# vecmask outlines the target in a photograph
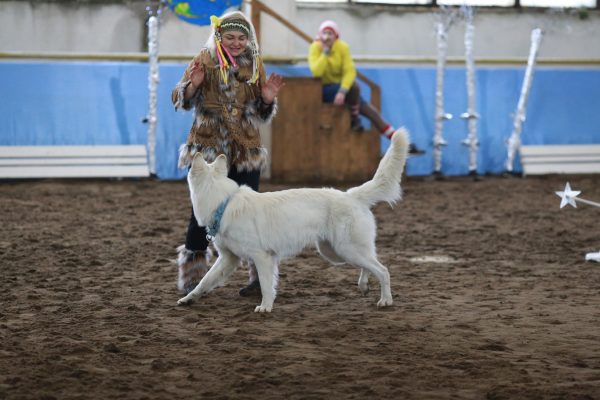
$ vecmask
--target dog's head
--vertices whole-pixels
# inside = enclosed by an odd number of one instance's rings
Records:
[[[228,172],[226,157],[222,154],[217,157],[213,163],[206,163],[201,153],[199,152],[194,155],[188,175],[188,182],[191,187],[199,188],[207,184],[211,183],[217,178],[222,177],[226,177]]]
[[[227,177],[228,173],[227,160],[224,155],[220,155],[211,163],[206,163],[200,152],[196,153],[193,159],[187,178],[194,212],[199,223],[202,223],[218,206],[223,201],[238,189],[238,184]]]

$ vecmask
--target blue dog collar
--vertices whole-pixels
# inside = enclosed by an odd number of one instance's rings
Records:
[[[206,226],[207,235],[206,236],[207,240],[213,241],[218,233],[222,217],[230,199],[229,197],[219,205],[215,211],[211,220],[212,222]]]

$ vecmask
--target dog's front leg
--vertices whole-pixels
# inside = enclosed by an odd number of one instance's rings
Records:
[[[220,254],[214,265],[209,270],[196,287],[186,296],[178,300],[178,305],[185,305],[190,304],[205,294],[213,290],[217,286],[223,284],[225,279],[235,270],[237,263],[230,257],[225,254]]]
[[[215,288],[223,286],[228,279],[230,277],[240,264],[241,261],[240,258],[225,248],[219,248],[219,253],[223,260],[223,265],[221,269],[221,273],[217,277],[214,285],[207,290],[210,291]]]
[[[255,308],[255,312],[271,312],[276,294],[276,288],[278,276],[278,269],[274,258],[268,254],[265,253],[253,258],[258,274],[259,280],[261,286],[262,298],[261,304]]]

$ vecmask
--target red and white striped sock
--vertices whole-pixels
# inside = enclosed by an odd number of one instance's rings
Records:
[[[389,124],[388,124],[380,131],[382,135],[386,136],[390,140],[392,136],[395,131],[394,127]]]

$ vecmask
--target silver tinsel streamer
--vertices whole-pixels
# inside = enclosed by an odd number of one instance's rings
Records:
[[[159,81],[158,56],[158,17],[152,15],[148,20],[148,38],[149,68],[148,83],[149,91],[149,109],[147,118],[148,126],[148,139],[149,161],[149,166],[151,174],[156,174],[156,137],[157,115],[157,89]]]
[[[448,144],[442,137],[443,123],[447,120],[451,119],[452,115],[444,112],[444,101],[443,97],[444,87],[444,78],[446,63],[448,42],[447,44],[448,31],[452,22],[453,15],[443,8],[436,25],[437,49],[436,82],[435,105],[435,130],[433,140],[434,172],[441,173],[441,167],[442,147]]]
[[[508,154],[506,164],[506,169],[509,173],[513,171],[513,164],[516,153],[520,148],[521,143],[520,136],[522,130],[522,126],[525,120],[526,107],[529,93],[532,82],[534,69],[539,48],[542,38],[542,30],[538,28],[531,31],[531,43],[529,57],[524,79],[516,111],[514,116],[513,127],[513,131],[508,141]]]
[[[473,12],[471,7],[464,7],[463,12],[466,23],[464,41],[465,47],[466,81],[468,106],[466,112],[460,116],[468,122],[468,135],[466,139],[461,142],[469,148],[469,172],[474,173],[477,169],[477,153],[478,149],[477,124],[477,120],[480,116],[476,113],[475,68],[473,48],[474,29],[473,20]]]

